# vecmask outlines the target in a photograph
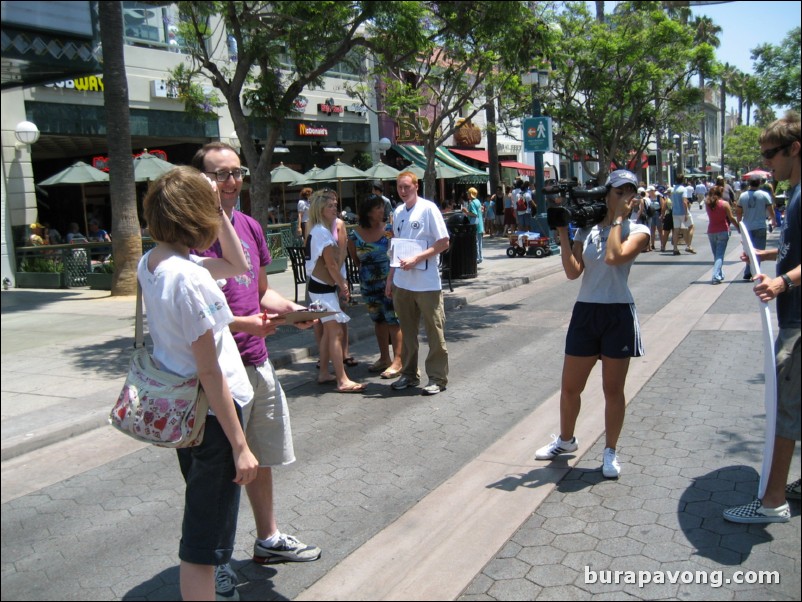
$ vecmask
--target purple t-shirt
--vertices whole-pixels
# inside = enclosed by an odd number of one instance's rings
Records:
[[[239,276],[227,279],[223,291],[234,316],[249,316],[261,313],[258,269],[262,269],[272,261],[262,229],[256,220],[234,209],[232,216],[232,223],[235,231],[239,237],[250,269]],[[267,358],[265,339],[242,332],[232,332],[245,366],[263,364]],[[197,255],[209,257],[222,257],[222,251],[219,242],[216,242],[207,250]]]

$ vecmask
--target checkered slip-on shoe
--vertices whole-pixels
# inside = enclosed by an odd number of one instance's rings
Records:
[[[757,499],[748,504],[728,509],[723,512],[723,518],[728,521],[736,523],[751,524],[759,524],[789,522],[791,517],[788,502],[776,508],[763,508],[761,500]]]
[[[786,499],[794,500],[798,500],[802,499],[802,481],[799,479],[794,482],[787,485],[785,491]]]

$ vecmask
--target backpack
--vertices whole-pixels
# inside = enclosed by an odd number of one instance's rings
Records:
[[[523,195],[524,194],[519,194],[516,203],[516,207],[517,211],[525,211],[527,210],[527,206],[526,201]]]

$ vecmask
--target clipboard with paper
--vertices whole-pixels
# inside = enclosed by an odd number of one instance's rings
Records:
[[[408,258],[417,255],[423,252],[428,248],[428,244],[424,241],[414,239],[392,238],[390,244],[389,254],[391,267],[400,267],[400,260]],[[428,260],[416,265],[414,269],[425,270],[428,266]]]

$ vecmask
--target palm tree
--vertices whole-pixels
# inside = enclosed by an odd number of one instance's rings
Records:
[[[694,19],[691,25],[695,30],[694,40],[696,45],[705,43],[717,49],[720,45],[719,33],[722,34],[722,28],[713,22],[712,18],[705,16],[701,16]],[[702,100],[702,104],[700,128],[700,158],[702,171],[706,170],[707,163],[706,122],[706,118],[704,110],[704,94]],[[704,92],[704,83],[707,75],[701,65],[699,68],[699,89]]]
[[[757,78],[750,74],[746,74],[743,88],[744,100],[746,107],[746,126],[750,125],[751,110],[753,106],[762,103],[761,93]]]
[[[719,77],[720,91],[720,113],[721,163],[722,175],[725,171],[724,158],[724,142],[726,122],[726,97],[728,86],[730,86],[735,78],[738,71],[736,67],[728,63],[724,63]]]
[[[137,214],[129,119],[129,101],[124,56],[124,42],[122,2],[118,1],[99,2],[99,21],[103,54],[104,95],[110,175],[109,181],[111,202],[113,242],[112,246],[115,269],[112,287],[112,295],[136,295],[137,285],[137,266],[142,253],[141,233]]]

